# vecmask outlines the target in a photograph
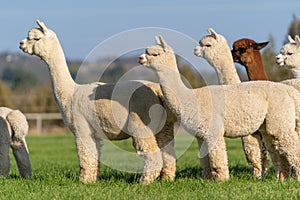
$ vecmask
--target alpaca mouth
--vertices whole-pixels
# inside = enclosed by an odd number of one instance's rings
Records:
[[[19,47],[23,52],[28,53],[28,48],[24,47],[20,45]]]
[[[194,55],[200,57],[201,55],[201,47],[197,46],[194,48]]]
[[[276,60],[276,64],[280,65],[281,66],[285,65],[284,64],[284,61]]]
[[[28,49],[26,45],[24,40],[23,39],[20,43],[19,47],[23,52],[28,53]]]
[[[279,66],[283,66],[285,62],[285,58],[284,60],[283,56],[281,56],[281,54],[277,56],[276,57],[276,61],[275,59],[276,64],[281,65]]]

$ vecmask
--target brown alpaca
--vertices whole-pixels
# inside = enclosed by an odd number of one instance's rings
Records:
[[[234,61],[244,66],[246,69],[248,76],[249,80],[268,80],[268,78],[266,72],[265,72],[263,63],[261,55],[259,51],[261,49],[265,47],[269,42],[266,42],[258,43],[253,40],[245,38],[244,38],[234,42],[233,45],[232,54]]]
[[[233,57],[234,62],[236,62],[242,65],[246,68],[247,74],[250,81],[259,80],[268,80],[267,74],[266,74],[263,63],[261,55],[259,50],[265,47],[269,42],[258,43],[253,40],[247,38],[243,38],[238,40],[233,43],[233,48],[231,52]],[[261,139],[261,133],[257,130],[253,135],[258,141],[253,141],[247,144],[243,143],[243,147],[245,151],[247,151],[246,155],[251,155],[247,156],[247,160],[250,164],[253,163],[259,163],[252,160],[256,158],[261,160],[261,165],[253,165],[253,174],[257,176],[261,174],[263,176],[265,175],[269,166],[269,162],[268,153]],[[255,148],[261,150],[261,152],[251,151],[251,146],[260,146],[260,148]]]

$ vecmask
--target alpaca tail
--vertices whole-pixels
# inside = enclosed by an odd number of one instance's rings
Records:
[[[32,172],[30,160],[29,155],[29,153],[25,139],[26,134],[27,135],[29,127],[26,118],[23,113],[18,110],[14,110],[8,114],[6,118],[6,119],[10,125],[12,133],[11,148],[12,146],[14,156],[21,176],[24,178],[32,176]]]
[[[23,113],[18,110],[13,110],[7,115],[6,119],[10,125],[13,132],[13,137],[17,138],[15,139],[23,140],[27,134],[28,132],[29,127],[25,116]]]

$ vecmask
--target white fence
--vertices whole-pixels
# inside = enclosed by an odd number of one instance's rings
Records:
[[[59,113],[24,113],[25,117],[26,115],[27,120],[35,120],[36,122],[36,126],[37,132],[38,134],[42,133],[43,128],[42,124],[43,120],[55,120],[60,119],[62,120],[61,114]]]

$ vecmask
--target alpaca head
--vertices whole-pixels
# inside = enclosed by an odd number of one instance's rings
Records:
[[[44,23],[39,21],[40,20],[36,20],[37,25],[38,24],[39,28],[35,28],[31,29],[28,33],[28,37],[20,42],[20,44],[19,48],[25,52],[31,55],[36,55],[44,60],[46,57],[54,53],[52,48],[53,46],[53,41],[57,40],[56,34],[51,30],[46,27]]]
[[[248,64],[252,62],[257,59],[261,59],[261,56],[259,50],[265,47],[270,42],[266,42],[258,43],[253,40],[245,38],[237,40],[233,43],[233,47],[232,51],[231,51],[234,62],[236,62],[245,66],[246,67],[250,66]]]
[[[153,69],[158,70],[162,67],[175,67],[177,68],[176,62],[176,58],[172,48],[167,44],[161,35],[155,37],[156,41],[157,44],[149,47],[146,49],[145,54],[142,54],[139,58],[139,63],[145,66]]]
[[[290,68],[294,68],[299,67],[300,63],[300,39],[298,35],[296,35],[294,41],[289,35],[289,43],[285,44],[281,49],[279,54],[276,57],[276,63],[280,65],[281,66],[285,66]]]
[[[227,56],[230,55],[230,50],[226,40],[222,35],[218,34],[211,28],[208,31],[209,35],[205,36],[199,41],[199,45],[195,47],[194,52],[195,55],[199,57],[203,57],[205,59],[213,66],[217,60],[222,57],[223,60],[223,55]]]

